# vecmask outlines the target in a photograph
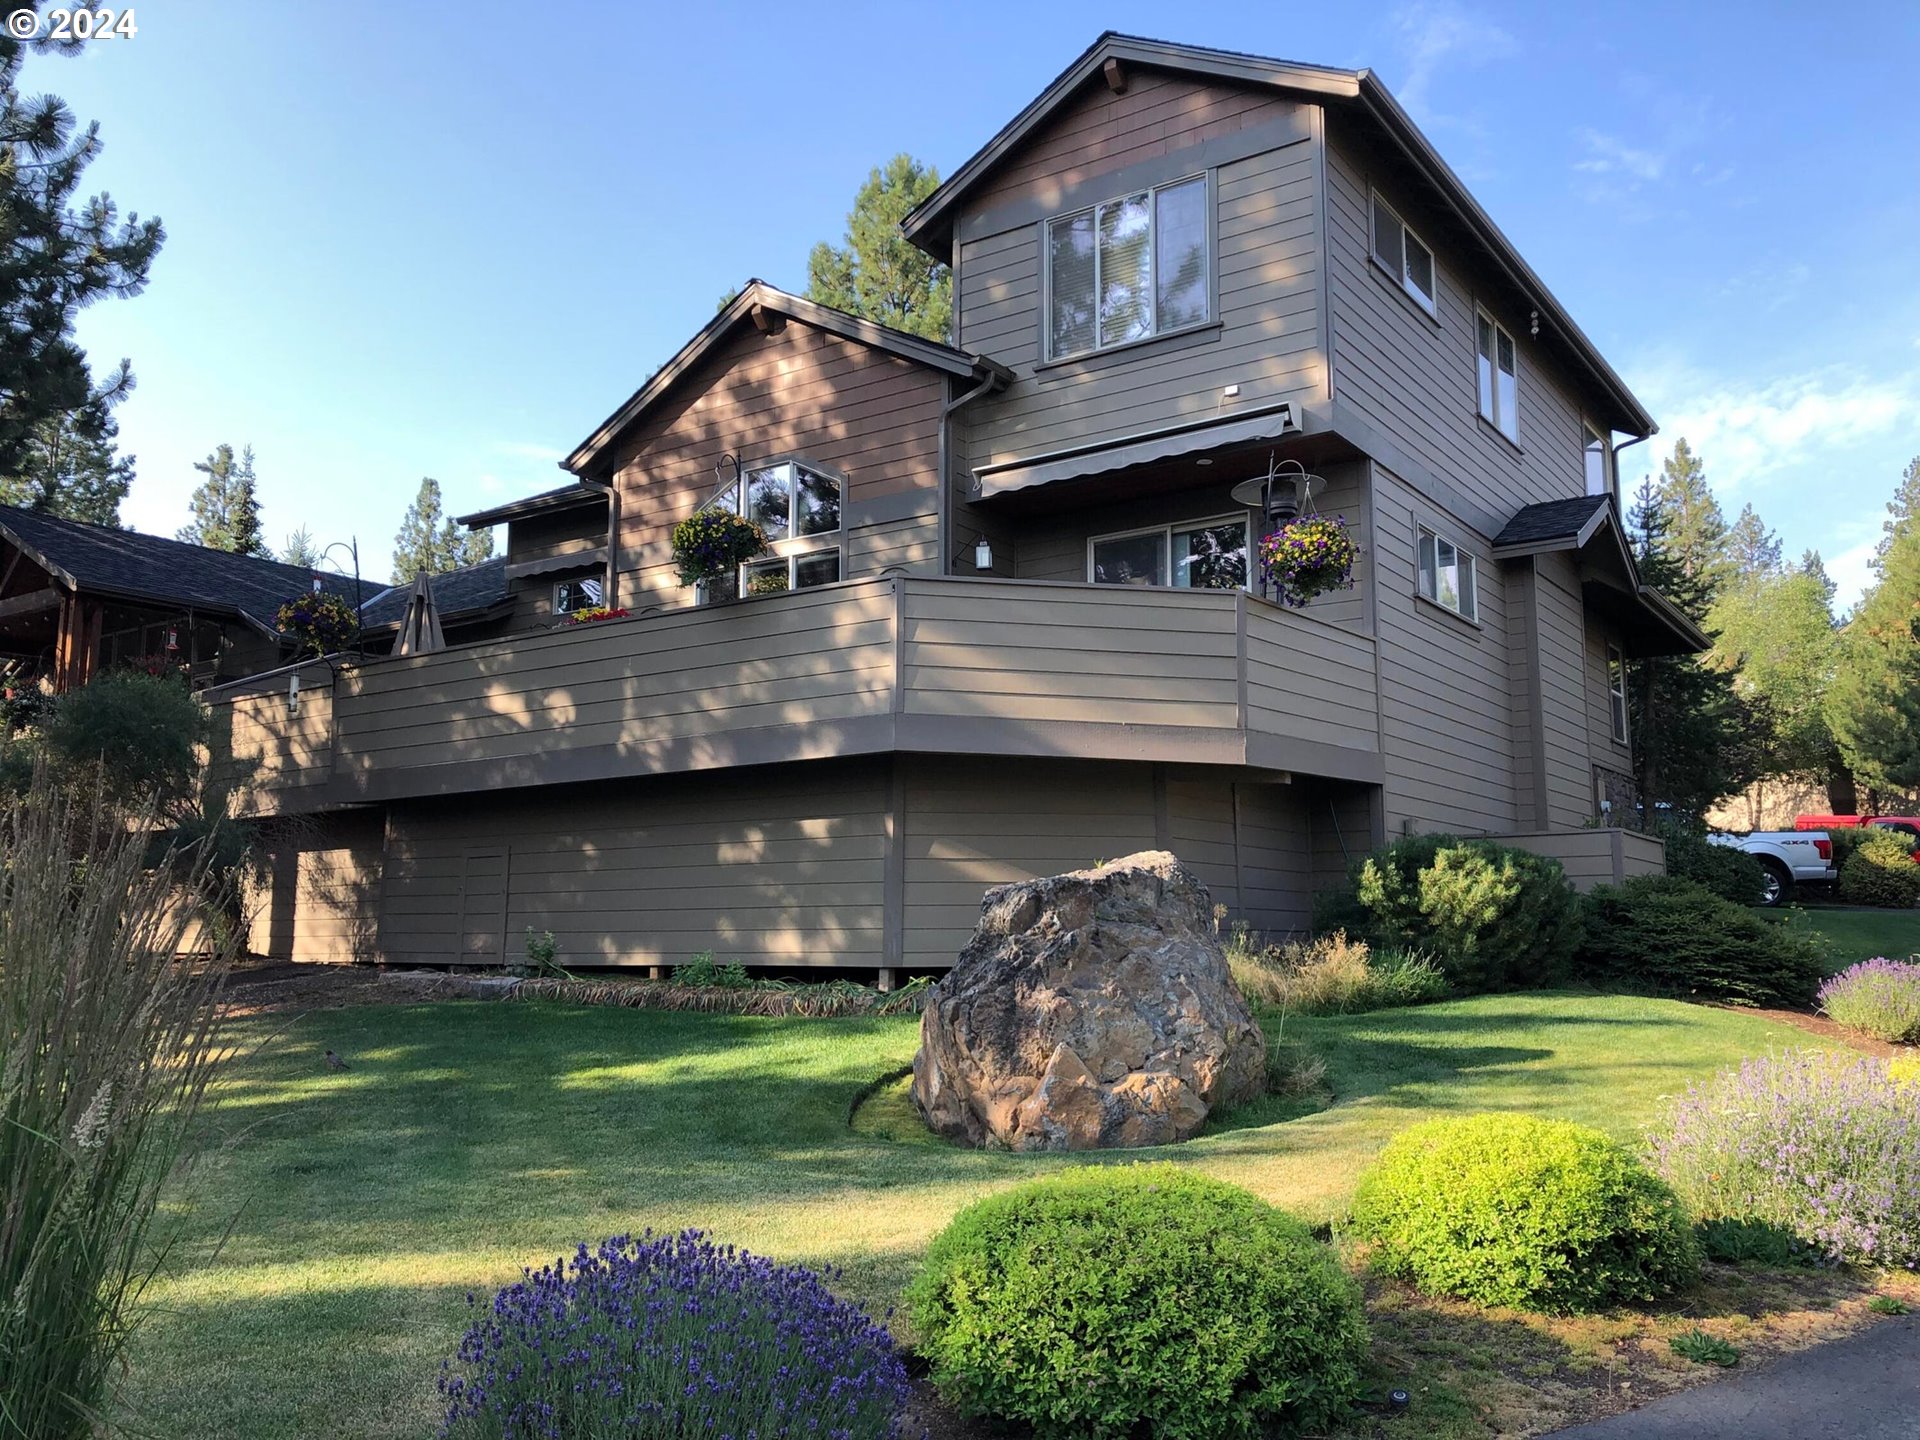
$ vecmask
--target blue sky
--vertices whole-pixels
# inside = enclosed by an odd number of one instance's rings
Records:
[[[367,573],[384,577],[392,533],[422,474],[439,477],[456,511],[562,483],[555,463],[712,313],[717,297],[752,274],[797,290],[813,242],[838,235],[865,170],[900,149],[950,172],[1105,28],[1377,71],[1662,423],[1662,437],[1627,453],[1632,483],[1682,434],[1700,450],[1729,515],[1751,499],[1794,552],[1818,545],[1851,599],[1901,467],[1920,450],[1920,121],[1912,94],[1920,52],[1920,5],[1507,5],[1429,0],[1376,6],[1065,4],[969,5],[261,4],[135,1],[140,33],[74,59],[30,58],[24,88],[53,90],[101,126],[107,150],[87,179],[126,209],[163,216],[169,237],[145,295],[87,311],[79,334],[99,366],[130,356],[141,384],[120,415],[140,475],[123,515],[138,528],[169,533],[183,522],[196,461],[222,441],[255,445],[270,536],[308,525],[322,543],[359,535]]]

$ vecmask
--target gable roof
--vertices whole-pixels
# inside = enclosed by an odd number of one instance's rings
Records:
[[[746,287],[561,463],[566,470],[583,476],[605,457],[607,449],[647,411],[664,393],[711,354],[727,338],[745,324],[760,324],[770,315],[789,318],[840,337],[961,378],[993,376],[1004,382],[1012,379],[1011,372],[990,359],[900,331],[788,293],[755,278]]]
[[[1109,31],[1103,34],[1022,111],[901,221],[907,239],[942,261],[951,261],[950,242],[957,203],[1005,160],[1083,86],[1097,79],[1109,61],[1300,93],[1316,102],[1352,113],[1388,141],[1431,188],[1492,263],[1540,314],[1542,327],[1560,336],[1569,352],[1616,408],[1613,427],[1643,437],[1658,432],[1656,423],[1372,71],[1311,65],[1212,48],[1183,45]]]
[[[65,519],[0,505],[0,533],[69,587],[93,594],[245,618],[269,633],[277,633],[274,621],[280,605],[311,590],[316,573],[313,569],[126,530]],[[324,587],[351,598],[352,580],[318,571]]]
[[[1559,548],[1559,542],[1571,541],[1576,548],[1589,540],[1610,509],[1609,496],[1593,495],[1527,505],[1514,514],[1493,541],[1494,551],[1516,554],[1539,548]]]
[[[509,599],[505,556],[497,556],[486,561],[430,577],[434,603],[443,623],[482,613]],[[414,589],[411,582],[389,587],[367,600],[361,608],[361,624],[369,630],[401,624]]]
[[[1555,551],[1574,551],[1598,560],[1617,577],[1617,584],[1587,586],[1588,599],[1605,598],[1610,591],[1622,603],[1614,607],[1616,619],[1631,633],[1631,653],[1647,655],[1696,653],[1709,649],[1712,642],[1692,619],[1642,578],[1612,494],[1534,503],[1518,510],[1494,540],[1492,550],[1496,558],[1517,558]]]

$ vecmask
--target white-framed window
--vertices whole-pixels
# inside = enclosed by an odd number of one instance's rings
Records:
[[[1047,292],[1047,359],[1087,353],[1205,323],[1210,317],[1211,267],[1209,185],[1204,174],[1141,190],[1048,220],[1044,225]]]
[[[1454,542],[1423,526],[1418,529],[1418,583],[1420,595],[1470,621],[1477,620],[1477,598],[1475,564],[1472,556],[1461,550]]]
[[[1241,515],[1186,522],[1092,538],[1088,546],[1088,578],[1094,584],[1178,587],[1233,590],[1248,588],[1251,576],[1248,517]]]
[[[596,577],[560,580],[555,584],[553,592],[553,606],[555,614],[569,614],[582,610],[599,607],[603,602],[603,584],[601,579]]]
[[[1609,644],[1606,649],[1606,665],[1612,739],[1624,745],[1628,742],[1628,711],[1625,655],[1618,645]]]
[[[1614,492],[1613,459],[1609,438],[1590,423],[1583,423],[1585,480],[1586,493],[1590,496],[1604,495]]]
[[[1375,192],[1372,196],[1372,252],[1375,259],[1429,315],[1435,315],[1437,290],[1433,253]]]
[[[839,478],[799,461],[788,460],[746,470],[738,482],[731,483],[709,501],[707,508],[724,509],[757,521],[769,540],[769,555],[743,565],[737,574],[709,580],[702,586],[702,599],[708,603],[833,583],[842,577],[841,549],[837,538],[842,526],[842,486]]]
[[[1477,346],[1477,376],[1479,413],[1509,439],[1518,443],[1517,351],[1511,335],[1483,311],[1476,311]]]

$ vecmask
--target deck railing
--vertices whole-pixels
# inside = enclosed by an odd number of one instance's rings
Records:
[[[1379,764],[1376,649],[1370,636],[1235,592],[1141,589],[991,579],[888,577],[469,644],[428,655],[300,667],[298,702],[289,706],[287,671],[209,692],[224,717],[233,764],[253,769],[257,810],[894,749],[1069,755],[1292,767],[1362,779]]]

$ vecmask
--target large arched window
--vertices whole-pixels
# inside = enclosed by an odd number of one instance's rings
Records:
[[[842,479],[799,460],[785,460],[746,471],[709,501],[707,506],[742,514],[760,525],[769,542],[769,554],[743,565],[737,574],[706,583],[704,599],[713,601],[822,585],[842,579]]]

